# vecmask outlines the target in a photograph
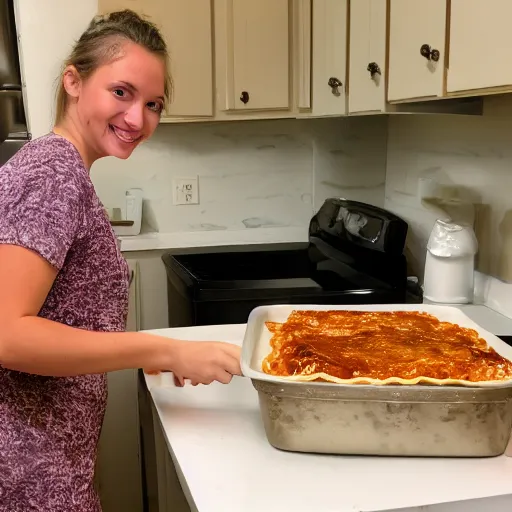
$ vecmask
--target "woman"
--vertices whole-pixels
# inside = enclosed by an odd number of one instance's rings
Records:
[[[225,383],[240,372],[238,347],[223,343],[191,343],[140,333],[126,333],[125,328],[128,298],[128,271],[105,213],[89,178],[89,169],[95,160],[109,155],[127,159],[138,144],[149,138],[157,127],[170,86],[166,68],[167,54],[165,43],[155,27],[129,10],[95,18],[77,43],[63,71],[58,95],[56,124],[52,132],[25,145],[1,170],[0,177],[0,511],[14,512],[99,511],[100,504],[92,486],[97,444],[106,404],[106,372],[130,368],[151,368],[171,370],[181,381],[208,384],[215,380]]]

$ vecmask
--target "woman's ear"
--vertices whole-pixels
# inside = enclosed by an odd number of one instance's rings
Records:
[[[63,73],[62,83],[67,94],[74,99],[78,99],[80,94],[81,86],[81,79],[76,67],[71,65],[66,67]]]

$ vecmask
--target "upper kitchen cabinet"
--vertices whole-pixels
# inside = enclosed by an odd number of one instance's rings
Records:
[[[349,115],[388,113],[429,113],[474,114],[481,113],[481,104],[477,102],[448,99],[441,101],[426,101],[444,95],[443,81],[441,81],[439,90],[434,89],[440,84],[432,83],[425,87],[432,87],[432,93],[425,89],[422,79],[418,79],[419,86],[409,77],[408,85],[397,81],[397,73],[405,73],[405,68],[394,67],[388,63],[388,49],[396,35],[391,32],[398,25],[399,35],[401,30],[407,30],[409,25],[395,22],[395,27],[389,25],[389,5],[387,0],[359,0],[350,2],[350,29],[348,111]],[[427,70],[427,81],[432,79],[432,75],[439,76],[444,80],[444,64],[437,70],[435,64],[437,57],[436,48],[428,50],[430,60],[424,58],[427,50],[413,41],[419,50],[415,56],[405,50],[403,55],[408,55],[411,60],[415,59],[422,64],[418,67],[411,66],[409,72],[414,73],[415,68],[419,77]],[[394,104],[387,101],[387,89],[388,80],[395,89]],[[391,0],[393,6],[397,16],[396,3]],[[399,46],[395,46],[396,53]]]
[[[389,0],[390,9],[389,44],[388,101],[393,102],[412,100],[431,99],[444,96],[445,91],[445,81],[447,0],[430,0],[426,3],[422,0]],[[488,2],[479,2],[488,6],[486,11],[490,11]],[[465,12],[467,0],[463,0],[464,6]],[[478,3],[478,0],[470,3]]]
[[[291,99],[292,53],[290,45],[293,29],[290,0],[215,0],[215,37],[217,92],[217,103],[219,111],[238,112],[254,112],[291,109],[292,105]]]
[[[349,113],[357,113],[384,112],[387,108],[386,98],[387,68],[387,0],[358,0],[350,2],[350,33],[349,56],[349,76],[350,80],[349,95]]]
[[[450,25],[450,50],[447,77],[447,93],[467,94],[474,90],[479,94],[490,92],[500,92],[512,89],[512,68],[509,64],[510,56],[512,52],[512,41],[510,37],[510,21],[512,17],[512,2],[508,0],[451,0]]]
[[[170,60],[170,70],[173,81],[173,92],[172,99],[161,121],[171,121],[182,118],[208,118],[214,115],[213,94],[213,37],[211,0],[98,0],[99,11],[103,13],[128,8],[147,16],[158,25],[169,48]]]
[[[347,94],[348,18],[348,0],[312,0],[312,56],[311,69],[312,107],[311,111],[312,115],[317,116],[346,115],[347,111]]]

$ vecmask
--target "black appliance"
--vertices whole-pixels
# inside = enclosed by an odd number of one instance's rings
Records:
[[[512,346],[512,335],[495,335],[499,338],[507,344],[507,345]]]
[[[407,280],[406,259],[403,253],[408,227],[406,222],[390,212],[374,206],[354,201],[333,198],[326,201],[310,221],[308,242],[302,244],[292,243],[275,244],[271,247],[265,245],[232,247],[222,251],[183,254],[167,253],[162,256],[168,277],[169,326],[174,327],[182,326],[245,323],[251,310],[260,305],[281,304],[362,304],[407,303]]]
[[[18,44],[18,36],[15,17],[15,8],[13,0],[0,0],[0,166],[4,165],[15,153],[31,139],[31,135],[28,131],[22,92],[22,83],[19,59]]]

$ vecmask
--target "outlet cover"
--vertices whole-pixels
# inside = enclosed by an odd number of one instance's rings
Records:
[[[187,178],[174,178],[172,183],[173,185],[173,204],[176,205],[199,204],[198,177]]]

